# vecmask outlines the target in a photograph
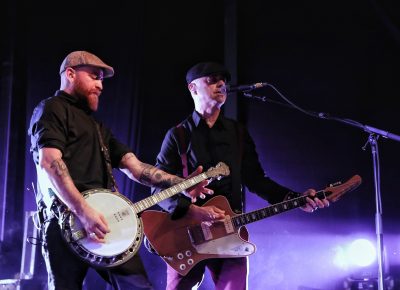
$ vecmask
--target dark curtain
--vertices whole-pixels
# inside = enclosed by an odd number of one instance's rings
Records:
[[[398,111],[399,23],[397,1],[347,1],[328,3],[317,1],[302,2],[238,1],[236,27],[225,27],[224,1],[209,0],[198,3],[185,3],[118,0],[104,4],[97,1],[76,1],[48,3],[6,0],[1,3],[0,55],[1,59],[0,140],[1,199],[0,212],[4,226],[4,240],[0,242],[0,279],[9,278],[19,271],[22,240],[22,222],[24,211],[35,209],[32,185],[37,181],[26,132],[32,109],[40,100],[52,95],[59,87],[58,69],[63,57],[72,50],[90,50],[115,68],[115,77],[104,81],[104,89],[97,116],[107,124],[123,142],[127,143],[142,161],[153,164],[166,131],[191,113],[193,105],[185,84],[185,73],[193,63],[209,60],[223,62],[236,49],[238,60],[227,60],[231,64],[237,64],[237,78],[239,85],[263,81],[273,84],[287,97],[302,108],[348,118],[400,135]],[[342,284],[334,286],[333,280],[338,281],[347,273],[330,267],[331,242],[366,231],[374,239],[375,201],[371,154],[369,146],[362,150],[369,134],[358,129],[334,122],[312,118],[290,108],[248,99],[238,94],[239,119],[247,125],[254,138],[266,173],[278,181],[299,191],[312,187],[322,189],[330,182],[345,179],[356,172],[365,180],[358,191],[347,195],[335,205],[312,216],[296,211],[250,226],[251,239],[258,245],[258,252],[252,258],[250,266],[250,288],[300,289],[305,284],[314,289],[342,289]],[[397,186],[399,157],[397,141],[379,138],[385,234],[389,260],[397,262],[398,242],[389,236],[398,234],[397,222],[399,202]],[[156,256],[148,254],[141,249],[145,265],[157,290],[165,286],[165,264]],[[122,192],[134,201],[149,195],[149,189],[130,181],[118,171],[114,171]],[[266,204],[249,192],[246,199],[248,210],[256,209]],[[237,47],[226,47],[224,42],[226,30],[234,30],[237,37]],[[282,101],[272,89],[264,88],[253,93]],[[105,287],[97,276],[90,276],[92,289]],[[310,269],[321,270],[308,279]],[[398,263],[392,266],[393,273],[399,273]],[[204,289],[211,286],[206,278]]]
[[[20,269],[24,212],[35,210],[34,195],[36,179],[36,173],[29,150],[30,141],[27,137],[27,130],[33,109],[39,101],[52,95],[59,87],[59,67],[64,57],[72,50],[86,50],[94,53],[115,68],[115,77],[105,80],[97,117],[110,127],[119,139],[129,145],[140,160],[153,164],[166,130],[192,111],[192,103],[185,84],[185,73],[189,66],[198,61],[210,59],[223,62],[223,4],[212,1],[201,7],[194,13],[180,14],[171,3],[151,3],[147,1],[114,1],[110,3],[101,3],[97,1],[74,1],[66,3],[36,3],[21,0],[2,2],[3,12],[1,35],[2,84],[7,83],[10,87],[2,86],[1,111],[1,169],[8,172],[8,178],[2,179],[0,183],[7,192],[7,198],[0,209],[5,218],[6,241],[0,241],[1,250],[0,279],[15,277]],[[150,189],[131,181],[117,170],[113,170],[121,192],[134,201],[148,196]],[[163,263],[157,256],[149,256],[144,262],[150,272],[159,271],[163,274]],[[87,287],[105,288],[104,282],[90,272]],[[39,254],[36,279],[45,280],[45,273],[42,260]],[[197,43],[196,38],[201,34],[214,44],[211,48],[205,41]],[[209,22],[203,23],[193,20],[208,13]],[[8,127],[12,130],[8,140],[7,133]],[[5,147],[10,145],[10,151],[6,154]],[[150,255],[141,249],[142,256]]]

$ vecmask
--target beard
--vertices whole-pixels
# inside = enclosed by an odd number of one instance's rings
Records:
[[[99,97],[98,94],[94,93],[87,92],[81,93],[76,92],[76,94],[79,98],[82,105],[83,106],[91,111],[95,112],[96,111],[98,110],[99,101]]]
[[[79,98],[84,105],[89,109],[94,112],[98,110],[100,92],[96,89],[92,89],[85,87],[83,83],[79,81],[75,84],[75,93]]]
[[[94,93],[90,93],[86,98],[87,105],[91,111],[97,111],[99,103],[99,97],[98,95]]]

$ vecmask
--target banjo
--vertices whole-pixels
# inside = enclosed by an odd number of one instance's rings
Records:
[[[144,237],[142,220],[139,215],[141,212],[172,196],[185,190],[207,179],[219,179],[230,174],[229,169],[227,165],[220,161],[215,167],[211,167],[208,171],[187,179],[169,188],[135,203],[131,202],[127,197],[120,193],[105,189],[100,188],[87,190],[82,193],[88,204],[104,215],[110,228],[110,232],[106,234],[104,243],[97,242],[90,238],[78,218],[61,202],[57,205],[59,213],[59,222],[62,234],[70,248],[82,259],[94,267],[99,268],[110,268],[118,266],[125,263],[136,254],[139,249]]]

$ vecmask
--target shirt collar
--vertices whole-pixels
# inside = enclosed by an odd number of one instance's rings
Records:
[[[57,90],[55,94],[55,96],[61,97],[61,98],[65,100],[72,105],[81,109],[87,113],[87,114],[91,114],[92,112],[87,105],[86,102],[80,99],[76,96],[71,95],[62,90]]]
[[[200,114],[195,109],[192,114],[192,117],[195,125],[197,128],[202,120],[205,124],[205,122]],[[213,127],[218,128],[223,128],[225,127],[224,123],[225,119],[221,112],[218,117]]]

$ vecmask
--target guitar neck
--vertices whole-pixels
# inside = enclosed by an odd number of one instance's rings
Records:
[[[181,192],[199,183],[204,180],[208,179],[209,177],[206,172],[185,180],[169,188],[148,197],[140,201],[133,204],[134,209],[137,214],[155,205],[160,202],[173,196],[176,194]]]
[[[254,222],[288,211],[305,205],[307,202],[306,200],[307,196],[301,196],[296,198],[279,203],[257,210],[247,213],[245,213],[232,217],[232,222],[235,228],[237,229],[247,224]],[[321,190],[316,193],[316,197],[320,199],[325,198],[325,191]]]

